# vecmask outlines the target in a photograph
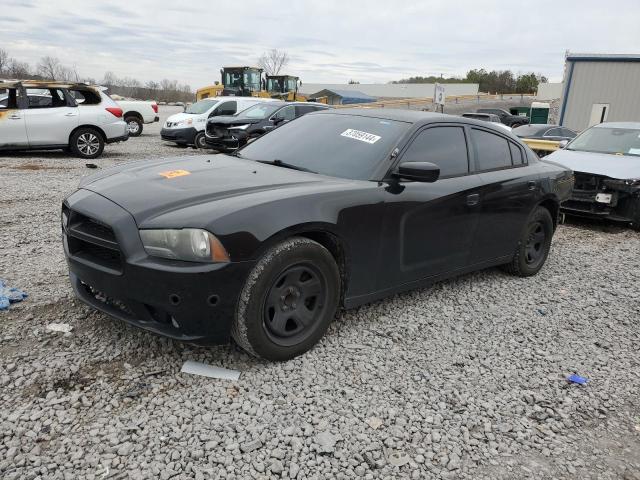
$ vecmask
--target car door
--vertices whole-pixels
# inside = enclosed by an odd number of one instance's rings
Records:
[[[58,88],[44,89],[35,89],[31,88],[26,90],[29,105],[25,111],[25,121],[29,146],[42,146],[67,145],[72,131],[78,126],[79,118],[79,108],[71,98],[67,96],[64,90]]]
[[[528,166],[524,149],[505,135],[475,126],[469,129],[475,169],[482,181],[480,192],[481,202],[479,210],[478,225],[470,260],[471,264],[478,264],[494,260],[498,258],[513,255],[525,221],[535,205],[539,190],[539,175],[533,167]]]
[[[428,183],[399,180],[396,184],[392,183],[386,188],[385,204],[386,204],[381,243],[382,260],[377,278],[379,290],[457,270],[466,266],[473,241],[480,199],[479,194],[481,183],[479,176],[469,172],[470,159],[465,129],[462,125],[442,124],[427,127],[416,133],[401,154],[398,163],[421,161],[434,163],[440,167],[441,176],[436,182]]]
[[[9,89],[0,89],[0,148],[26,147],[28,143],[24,114],[24,110],[19,108],[20,92],[15,88]]]

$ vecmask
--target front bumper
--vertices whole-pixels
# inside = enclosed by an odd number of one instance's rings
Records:
[[[229,342],[231,325],[235,314],[238,297],[253,262],[235,262],[224,264],[204,264],[166,260],[148,256],[143,248],[135,221],[129,213],[111,201],[97,194],[80,189],[66,199],[62,207],[69,219],[63,230],[63,243],[72,286],[79,299],[97,309],[137,327],[160,335],[187,342],[206,345],[223,344]]]
[[[246,131],[236,129],[238,130],[230,130],[223,136],[212,136],[211,134],[207,133],[205,137],[205,141],[207,145],[213,148],[236,149],[246,144],[250,136]]]
[[[580,172],[575,172],[575,181],[574,188],[569,199],[561,204],[561,211],[573,215],[600,218],[606,218],[610,220],[624,222],[637,222],[640,217],[640,188],[632,186],[625,185],[623,181],[601,176],[588,174]],[[606,195],[609,200],[605,202],[596,200],[599,194]]]
[[[198,132],[195,127],[188,127],[184,128],[173,128],[161,128],[161,139],[165,141],[169,141],[177,143],[189,144],[190,145],[194,143],[195,137]]]

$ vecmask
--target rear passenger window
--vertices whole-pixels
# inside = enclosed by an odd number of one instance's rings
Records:
[[[440,178],[464,175],[468,174],[468,154],[463,127],[433,127],[420,132],[403,155],[401,163],[410,162],[430,162],[436,164],[440,169]]]
[[[59,89],[43,89],[27,88],[26,92],[28,100],[28,109],[62,107],[66,106],[66,102],[63,91]]]
[[[296,117],[299,117],[312,112],[316,111],[316,107],[312,105],[296,105],[295,108],[295,113]]]
[[[471,137],[475,148],[477,167],[479,171],[491,170],[509,167],[512,165],[511,154],[509,146],[509,142],[505,139],[495,134],[486,131],[475,129],[471,129]]]
[[[511,151],[512,162],[514,166],[522,165],[524,163],[521,149],[514,144],[510,142],[509,143],[509,147]]]

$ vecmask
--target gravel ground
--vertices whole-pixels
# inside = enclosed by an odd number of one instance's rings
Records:
[[[172,342],[140,331],[91,310],[72,299],[59,238],[59,207],[62,199],[88,171],[83,162],[58,153],[27,153],[0,157],[0,277],[28,291],[31,297],[0,315],[0,479],[211,478],[243,479],[280,478],[453,478],[476,479],[552,478],[640,480],[640,363],[640,291],[640,234],[617,227],[576,221],[558,228],[549,262],[537,277],[520,280],[493,268],[343,313],[316,348],[291,362],[277,363],[259,362],[232,345],[207,349]],[[142,137],[108,147],[97,165],[106,166],[133,159],[203,153],[161,145],[158,124],[147,126]],[[242,371],[237,383],[178,373],[185,360],[194,360]],[[563,379],[574,371],[590,379],[586,386],[570,385]],[[50,333],[45,326],[65,322],[73,327],[71,334]]]

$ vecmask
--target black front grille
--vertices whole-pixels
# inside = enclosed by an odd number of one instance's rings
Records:
[[[602,187],[602,177],[595,175],[580,173],[575,173],[574,191],[581,192],[598,192]]]
[[[82,262],[102,267],[111,273],[122,273],[122,255],[113,228],[98,220],[63,206],[63,220],[67,224],[63,226],[70,256]]]

